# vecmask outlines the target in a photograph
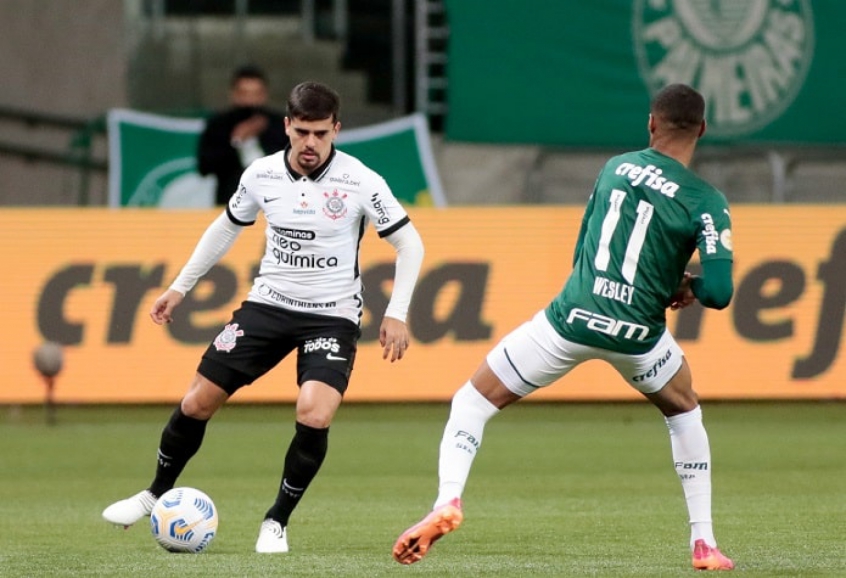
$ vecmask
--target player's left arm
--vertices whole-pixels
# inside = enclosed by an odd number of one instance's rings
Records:
[[[406,211],[393,194],[385,179],[372,172],[368,175],[371,179],[370,184],[375,193],[371,194],[363,204],[364,212],[374,225],[380,237],[388,241],[396,249],[396,258],[394,282],[390,300],[385,312],[380,328],[380,343],[383,348],[383,359],[388,359],[392,362],[402,359],[410,343],[410,334],[407,326],[406,319],[412,296],[422,264],[424,253],[423,242]]]
[[[732,277],[733,261],[733,250],[731,216],[725,198],[721,193],[716,193],[707,207],[703,207],[697,216],[699,230],[697,240],[697,245],[702,268],[701,275],[690,277],[690,288],[696,298],[703,306],[716,309],[722,309],[728,306],[733,295],[733,281]]]
[[[424,247],[421,237],[412,223],[408,222],[385,238],[396,249],[396,266],[392,293],[380,329],[380,343],[383,347],[383,359],[390,357],[391,362],[402,359],[410,344],[410,336],[406,320],[408,310],[424,257]]]
[[[716,259],[702,262],[702,274],[697,276],[691,276],[690,288],[697,300],[705,307],[717,309],[723,309],[729,305],[733,294],[732,261],[725,259]]]

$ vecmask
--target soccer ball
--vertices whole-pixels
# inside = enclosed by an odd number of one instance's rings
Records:
[[[151,531],[154,538],[162,547],[171,552],[198,553],[207,548],[215,536],[218,525],[218,515],[216,507],[208,495],[198,489],[187,487],[170,489],[158,499],[151,512]]]

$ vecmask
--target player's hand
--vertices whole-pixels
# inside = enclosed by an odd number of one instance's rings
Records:
[[[392,362],[402,359],[406,352],[410,344],[410,337],[407,324],[397,319],[389,317],[384,317],[380,329],[379,341],[383,348],[383,359],[388,359]]]
[[[260,114],[256,114],[236,125],[231,134],[231,140],[237,142],[242,142],[259,135],[264,132],[268,124],[268,118]]]
[[[154,303],[150,311],[150,316],[153,322],[159,325],[172,322],[172,313],[175,307],[182,302],[184,295],[177,291],[172,289],[168,289]]]
[[[670,306],[670,310],[677,310],[682,309],[692,304],[697,300],[691,288],[691,284],[695,276],[688,272],[685,272],[682,280],[676,292],[671,299]]]

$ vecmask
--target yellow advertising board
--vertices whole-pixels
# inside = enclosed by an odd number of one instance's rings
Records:
[[[182,396],[203,351],[247,293],[263,247],[263,223],[245,230],[233,248],[184,301],[173,324],[163,327],[153,324],[147,315],[152,303],[175,276],[216,211],[164,211],[156,209],[4,209],[0,214],[1,296],[5,323],[0,404],[41,403],[45,391],[31,359],[37,346],[48,339],[64,344],[65,365],[56,382],[55,398],[60,403],[174,402]],[[548,303],[568,275],[582,211],[580,207],[533,207],[415,208],[411,215],[426,243],[425,262],[409,317],[413,340],[407,358],[397,363],[383,362],[377,336],[393,273],[393,248],[369,230],[364,239],[360,264],[367,291],[360,346],[347,397],[351,401],[446,400],[464,383],[493,344]],[[846,398],[846,358],[842,342],[846,294],[846,210],[837,206],[740,206],[733,208],[736,294],[729,309],[716,311],[694,307],[668,314],[669,324],[692,365],[695,387],[704,399]],[[592,361],[533,397],[550,400],[622,400],[638,398],[611,369]],[[237,394],[234,400],[257,402],[294,401],[296,394],[294,359],[288,358],[273,371]]]

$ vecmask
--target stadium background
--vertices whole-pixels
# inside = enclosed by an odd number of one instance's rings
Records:
[[[638,60],[638,21],[658,21],[661,3],[602,0],[560,14],[560,2],[535,0],[516,14],[511,2],[434,2],[447,11],[430,28],[450,33],[425,52],[444,56],[442,69],[422,73],[432,81],[445,76],[448,88],[417,92],[421,47],[415,40],[417,2],[348,2],[343,27],[336,22],[338,2],[212,2],[198,3],[91,0],[57,3],[46,0],[9,0],[0,4],[0,60],[7,79],[0,97],[0,217],[8,340],[2,362],[8,376],[0,389],[0,404],[39,403],[44,395],[31,363],[32,350],[47,338],[65,344],[66,365],[55,392],[61,403],[174,401],[185,385],[173,368],[190,371],[212,327],[226,319],[237,295],[211,310],[191,313],[182,328],[188,337],[154,328],[145,317],[152,299],[175,273],[213,213],[204,211],[105,210],[107,157],[102,123],[106,110],[118,107],[169,113],[206,110],[222,105],[229,70],[241,60],[254,60],[270,70],[276,103],[281,103],[291,84],[308,76],[337,86],[345,99],[345,127],[361,127],[422,109],[430,118],[435,156],[449,208],[409,207],[429,249],[412,317],[413,347],[408,361],[394,366],[378,363],[378,349],[366,330],[349,400],[447,400],[494,341],[549,300],[566,275],[582,206],[603,159],[610,153],[645,143],[645,109],[650,90]],[[843,195],[845,117],[836,111],[846,89],[843,59],[835,58],[844,8],[833,0],[764,3],[812,20],[789,63],[800,86],[773,107],[784,109],[762,126],[704,142],[695,168],[726,192],[734,208],[738,293],[729,311],[673,314],[670,320],[691,360],[704,397],[720,399],[846,398],[842,337],[846,283]],[[547,399],[634,399],[604,367],[584,367],[569,384],[543,392]],[[391,10],[399,5],[406,16],[404,86],[391,85],[385,56],[399,49],[391,43]],[[259,230],[250,231],[222,264],[243,296]],[[290,368],[284,366],[239,398],[243,401],[291,401]],[[367,307],[377,307],[388,253],[369,237],[362,266],[373,278]],[[211,284],[198,288],[198,300],[220,288]],[[231,13],[240,3],[254,10],[236,18]],[[644,60],[657,59],[653,44]],[[301,8],[314,6],[309,20]]]

